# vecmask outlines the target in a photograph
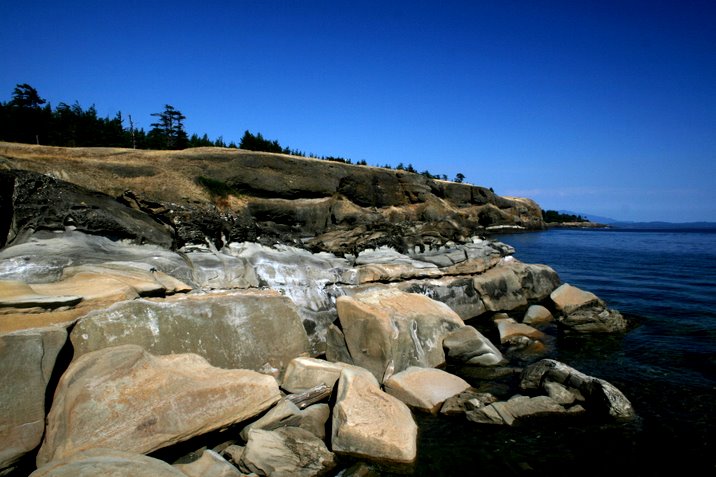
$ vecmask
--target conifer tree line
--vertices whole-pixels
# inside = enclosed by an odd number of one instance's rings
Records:
[[[77,101],[72,106],[61,101],[53,110],[49,102],[42,98],[36,89],[28,84],[16,84],[9,101],[0,103],[0,141],[70,147],[118,147],[142,149],[175,150],[196,147],[218,147],[239,148],[247,150],[288,154],[350,164],[353,160],[337,156],[319,156],[280,145],[278,141],[264,138],[261,133],[253,134],[246,129],[238,145],[232,141],[227,145],[221,136],[213,141],[206,133],[201,136],[193,132],[190,137],[184,127],[185,116],[171,105],[166,104],[161,112],[150,114],[155,119],[148,133],[142,128],[136,128],[131,114],[125,119],[120,111],[113,117],[99,117],[94,104],[85,110]],[[410,164],[399,163],[394,169],[424,175],[429,178],[448,180],[446,175],[434,175],[427,171],[419,172]],[[452,181],[462,183],[466,177],[459,172]],[[368,165],[365,160],[358,160],[355,165]],[[390,164],[375,167],[392,168]]]

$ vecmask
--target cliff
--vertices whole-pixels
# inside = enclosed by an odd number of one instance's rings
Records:
[[[313,250],[344,254],[387,244],[401,251],[442,245],[450,241],[462,242],[475,235],[506,226],[528,229],[544,229],[539,206],[529,199],[501,197],[484,187],[437,180],[402,171],[340,163],[286,155],[217,148],[200,148],[177,151],[147,151],[107,148],[66,148],[0,143],[0,204],[0,246],[10,244],[33,231],[63,229],[68,226],[87,232],[165,245],[168,240],[175,247],[210,242],[218,248],[231,241],[251,241],[289,244]],[[131,223],[128,227],[119,224],[124,217]],[[98,231],[96,216],[104,216]]]

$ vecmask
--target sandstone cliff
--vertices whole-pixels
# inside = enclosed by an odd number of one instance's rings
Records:
[[[12,243],[37,230],[71,227],[91,233],[165,245],[168,239],[175,247],[208,242],[219,247],[231,241],[256,241],[268,244],[282,243],[341,254],[355,252],[365,248],[388,245],[400,250],[439,245],[468,238],[504,226],[532,229],[544,228],[538,204],[528,199],[502,197],[483,187],[437,180],[409,172],[277,154],[217,148],[200,148],[181,151],[146,151],[106,148],[64,148],[0,143],[0,205],[0,246]],[[91,230],[98,222],[92,215],[104,214],[101,230]],[[117,225],[126,218],[128,226]]]

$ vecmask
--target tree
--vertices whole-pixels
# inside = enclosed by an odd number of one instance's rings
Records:
[[[3,117],[0,126],[0,135],[4,140],[28,143],[35,143],[39,144],[41,140],[46,143],[52,117],[51,107],[39,94],[37,90],[28,84],[17,84],[13,91],[11,100],[4,107]],[[47,105],[42,107],[43,103]]]
[[[159,149],[182,149],[187,147],[188,143],[188,138],[183,123],[185,116],[171,105],[167,104],[163,112],[150,114],[158,118],[157,122],[151,124],[152,128],[149,133],[149,139],[150,145]]]
[[[453,181],[453,182],[458,183],[463,183],[465,179],[465,175],[461,173],[457,173]]]

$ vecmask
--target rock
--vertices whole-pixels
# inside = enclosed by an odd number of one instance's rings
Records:
[[[548,396],[527,397],[529,396],[516,396],[506,401],[501,401],[493,403],[483,407],[473,409],[466,412],[467,419],[473,422],[485,424],[494,424],[511,426],[517,424],[525,418],[558,414],[564,414],[568,412],[565,408]]]
[[[283,389],[291,393],[302,393],[322,383],[332,389],[339,378],[342,370],[350,365],[338,362],[330,362],[323,360],[314,358],[298,357],[289,362],[285,372],[281,386]]]
[[[593,293],[585,291],[571,285],[565,283],[551,293],[550,297],[557,310],[567,315],[584,306],[598,304],[600,300]]]
[[[464,325],[460,317],[446,305],[421,295],[404,293],[396,290],[387,289],[380,291],[370,291],[356,294],[351,297],[345,296],[339,297],[336,302],[339,317],[353,363],[369,370],[380,380],[391,362],[396,373],[411,366],[434,367],[442,365],[445,361],[442,340],[446,334]]]
[[[551,312],[543,306],[539,305],[531,305],[527,310],[523,318],[522,323],[532,326],[538,326],[550,323],[553,319]]]
[[[202,252],[198,251],[185,254],[192,266],[192,272],[193,282],[203,289],[242,289],[259,286],[259,282],[252,267],[244,260],[224,253],[208,250]]]
[[[550,359],[543,359],[525,368],[521,376],[520,387],[526,390],[532,390],[541,389],[547,382],[555,382],[571,388],[577,389],[583,396],[588,410],[594,410],[615,418],[631,418],[636,415],[630,402],[623,393],[607,381],[589,376],[561,362]]]
[[[526,264],[516,260],[512,260],[508,262],[512,268],[520,279],[522,287],[522,292],[524,296],[530,303],[544,301],[560,284],[560,280],[558,275],[550,266],[539,264]]]
[[[14,280],[2,280],[0,283],[0,313],[16,312],[25,309],[44,309],[46,310],[72,306],[76,305],[82,300],[82,296],[66,295],[53,295],[39,294],[29,285],[23,282]]]
[[[502,344],[508,344],[521,341],[519,340],[524,337],[534,340],[542,340],[544,337],[544,333],[526,324],[516,322],[514,319],[508,317],[496,319],[494,321],[497,326],[500,336],[500,340]]]
[[[46,387],[53,371],[58,354],[66,342],[67,332],[63,327],[46,327],[0,335],[0,374],[2,382],[0,388],[0,471],[11,466],[24,455],[34,449],[40,444],[45,429],[45,401]]]
[[[388,247],[383,247],[373,250],[363,250],[356,258],[357,284],[373,282],[387,282],[402,281],[416,278],[439,277],[443,275],[436,265],[429,263],[412,259]]]
[[[568,315],[559,317],[559,324],[571,332],[584,333],[604,333],[621,332],[625,331],[627,327],[627,323],[623,316],[618,311],[609,309],[603,306],[586,306],[574,311]]]
[[[409,408],[399,400],[380,390],[378,382],[371,373],[349,368],[343,370],[338,385],[335,405],[333,409],[331,443],[333,452],[361,458],[399,464],[408,464],[415,461],[417,450],[417,428]]]
[[[550,382],[548,381],[543,384],[543,388],[547,395],[553,399],[557,402],[562,405],[568,405],[573,403],[576,399],[576,395],[566,387],[559,383],[555,382]]]
[[[205,359],[193,354],[177,354],[166,356],[153,356],[137,345],[123,345],[88,353],[73,361],[60,380],[48,418],[45,436],[37,458],[38,466],[93,447],[105,447],[133,452],[146,453],[247,419],[260,413],[280,399],[277,382],[271,377],[247,370],[229,370],[212,367]]]
[[[501,353],[485,336],[472,326],[464,326],[446,335],[443,341],[443,347],[448,351],[448,357],[464,363],[473,365],[490,366],[504,364],[506,361]]]
[[[480,275],[475,276],[473,279],[474,286],[488,311],[508,311],[527,305],[527,299],[524,295],[522,288],[522,282],[520,278],[510,266],[510,261],[503,261],[500,265],[493,268]]]
[[[234,464],[238,466],[240,459],[246,447],[232,444],[225,448],[222,452],[222,456]]]
[[[437,413],[444,401],[470,388],[469,384],[462,379],[439,369],[410,367],[405,370],[393,375],[384,382],[385,392],[399,399],[410,407],[431,413]]]
[[[336,466],[335,457],[327,448],[323,441],[304,429],[293,427],[285,427],[274,431],[258,430],[250,430],[247,443],[240,462],[240,467],[246,471],[255,473],[261,476],[282,477],[310,477],[326,475]]]
[[[353,364],[353,361],[348,350],[344,335],[342,330],[333,324],[328,326],[326,334],[326,359],[330,362],[341,362],[349,364]]]
[[[252,429],[273,430],[281,427],[290,426],[297,427],[301,421],[301,409],[288,399],[282,399],[262,417],[243,428],[240,433],[240,437],[247,442],[249,433]]]
[[[458,277],[448,276],[437,279],[411,280],[397,283],[397,288],[405,292],[421,294],[446,304],[459,315],[461,319],[466,320],[483,314],[486,310],[485,306],[474,287],[472,278],[461,276]]]
[[[514,253],[514,249],[494,241],[475,238],[472,242],[448,247],[441,247],[436,250],[430,250],[412,255],[413,258],[438,265],[443,273],[451,275],[465,275],[480,274],[497,265],[502,257]]]
[[[216,452],[212,450],[205,450],[199,459],[187,464],[175,464],[174,467],[179,470],[188,477],[242,477],[243,474],[234,466]]]
[[[246,290],[240,291],[176,296],[163,300],[136,300],[118,303],[105,310],[92,312],[80,320],[71,333],[76,358],[88,352],[122,344],[136,344],[154,354],[195,353],[207,359],[212,365],[223,368],[250,369],[280,375],[293,357],[309,355],[310,350],[307,337],[295,308],[289,299],[273,291]]]
[[[301,419],[299,427],[310,432],[323,441],[326,436],[326,427],[331,411],[329,405],[325,403],[319,403],[310,406],[301,411]]]
[[[112,449],[98,448],[93,448],[78,452],[61,459],[57,459],[41,467],[32,473],[30,477],[74,477],[95,476],[118,477],[188,477],[182,471],[160,460],[136,453]]]
[[[470,388],[447,399],[443,404],[439,412],[444,415],[455,415],[464,414],[469,410],[477,409],[493,403],[497,401],[496,397],[490,393],[481,392],[474,388]]]
[[[3,205],[3,213],[0,217],[0,228],[5,234],[0,239],[0,247],[15,243],[20,243],[36,230],[64,230],[68,226],[87,233],[122,239],[128,239],[138,243],[150,243],[169,248],[173,242],[172,231],[142,212],[122,205],[111,197],[49,176],[25,170],[0,170],[0,181],[3,185],[0,200]]]

